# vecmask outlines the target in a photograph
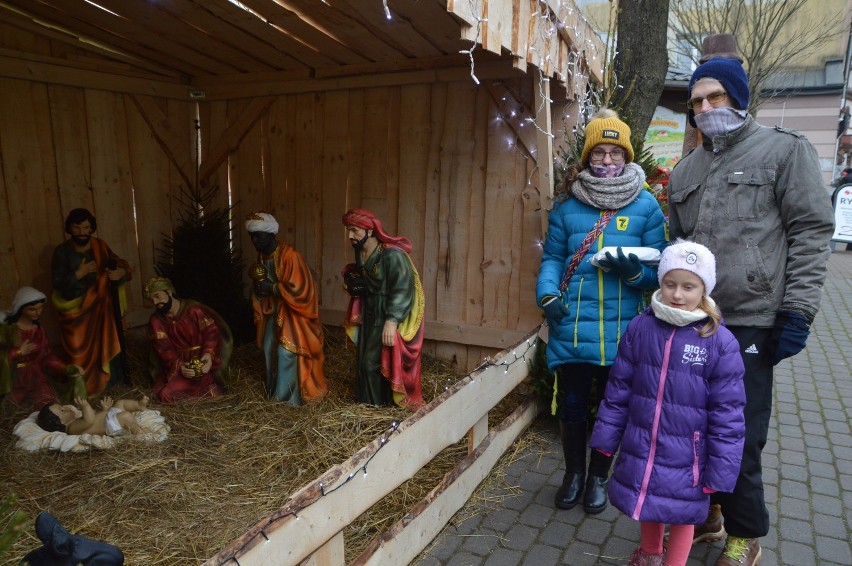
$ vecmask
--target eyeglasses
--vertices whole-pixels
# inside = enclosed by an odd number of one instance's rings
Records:
[[[606,151],[602,149],[594,149],[590,152],[590,156],[593,161],[599,162],[604,160],[607,154],[609,155],[612,162],[615,163],[619,163],[623,161],[625,157],[625,151],[620,148],[616,148],[610,151]]]
[[[713,93],[705,97],[695,97],[686,102],[687,108],[692,110],[699,109],[702,105],[703,101],[707,100],[711,106],[715,107],[723,102],[728,97],[728,93],[724,91]]]

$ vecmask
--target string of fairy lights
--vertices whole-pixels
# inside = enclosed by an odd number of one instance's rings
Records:
[[[399,432],[401,423],[394,421],[380,436],[376,447],[366,460],[348,473],[343,481],[331,488],[325,485],[325,481],[319,481],[310,489],[313,497],[306,501],[300,500],[298,504],[294,503],[280,510],[269,517],[260,528],[257,535],[246,541],[234,550],[233,554],[225,559],[222,564],[232,563],[241,566],[238,557],[247,548],[253,545],[255,540],[261,536],[265,542],[271,541],[266,530],[290,516],[300,521],[300,513],[321,499],[347,486],[361,473],[366,478],[368,471],[368,466],[382,449],[389,444],[394,435]],[[528,364],[533,363],[536,350],[538,346],[537,335],[531,335],[525,341],[518,344],[511,353],[497,360],[486,356],[480,364],[463,377],[454,381],[448,379],[444,389],[445,395],[449,395],[450,389],[454,387],[460,388],[485,381],[485,370],[494,367],[503,368],[503,376],[507,375],[512,366],[519,363]]]
[[[470,62],[470,75],[475,84],[480,85],[480,80],[476,77],[475,70],[474,50],[479,41],[480,36],[481,38],[482,25],[488,21],[487,18],[484,18],[476,12],[474,1],[470,0],[470,12],[476,21],[476,34],[472,42],[470,49],[460,51],[461,54],[467,54]]]
[[[584,53],[589,53],[592,62],[598,61],[597,46],[589,35],[594,33],[579,10],[575,9],[574,1],[560,1],[554,10],[550,2],[534,2],[535,11],[530,14],[530,19],[535,23],[533,36],[522,46],[519,53],[512,53],[515,58],[526,58],[527,50],[534,55],[540,101],[536,112],[524,117],[523,121],[535,127],[543,134],[555,138],[548,125],[539,125],[534,116],[541,115],[544,104],[553,104],[553,99],[547,95],[545,85],[551,79],[545,74],[555,65],[551,53],[559,51],[553,45],[567,32],[573,40],[566,43],[571,47],[566,56],[566,74],[557,66],[552,71],[557,78],[572,87],[573,102],[580,108],[572,129],[575,134],[577,127],[576,123],[583,120],[593,113],[600,103],[594,90],[585,88],[590,78],[584,68]],[[483,28],[488,22],[488,18],[482,15],[482,0],[468,0],[468,13],[475,23],[475,33],[470,48],[458,51],[468,57],[471,77],[475,84],[482,84],[476,74],[476,62],[474,54],[484,34]],[[393,20],[393,15],[388,5],[388,0],[382,0],[386,20]],[[571,123],[570,107],[566,104],[562,118],[565,123]],[[498,111],[502,115],[508,114],[517,115],[516,111],[506,112]]]

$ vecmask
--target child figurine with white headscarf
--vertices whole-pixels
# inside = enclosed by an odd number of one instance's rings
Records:
[[[40,408],[46,404],[58,402],[56,394],[48,377],[55,377],[65,382],[72,375],[81,383],[82,371],[79,366],[67,364],[52,352],[46,333],[39,323],[44,310],[46,295],[37,289],[27,286],[18,290],[8,311],[0,314],[0,384],[0,396],[7,396],[16,405],[28,408]]]

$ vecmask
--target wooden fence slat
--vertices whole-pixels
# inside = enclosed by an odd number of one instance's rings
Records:
[[[487,412],[468,432],[468,454],[473,454],[488,434],[489,415]]]
[[[302,566],[343,566],[345,563],[345,557],[344,536],[342,530],[299,565]]]
[[[385,533],[373,541],[361,555],[348,566],[382,566],[392,564],[409,564],[441,531],[454,515],[470,498],[474,490],[487,476],[499,459],[519,436],[532,422],[538,414],[540,407],[536,399],[530,398],[525,401],[481,442],[477,449],[450,471],[441,483],[434,489],[400,521],[396,523]]]
[[[214,557],[205,562],[205,566],[220,566],[236,557],[241,565],[297,564],[392,490],[411,477],[442,450],[460,439],[490,410],[527,376],[536,346],[536,330],[513,348],[507,349],[497,359],[512,363],[485,367],[462,380],[386,434],[372,442],[345,462],[333,468],[294,494],[283,508],[260,522]],[[442,434],[433,434],[439,428]]]

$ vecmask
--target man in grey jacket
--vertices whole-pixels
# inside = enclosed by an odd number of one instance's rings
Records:
[[[760,126],[747,112],[749,93],[748,79],[738,59],[714,58],[700,65],[691,76],[688,93],[689,121],[702,132],[703,143],[686,155],[672,171],[669,188],[671,238],[682,237],[704,244],[716,255],[718,283],[713,295],[731,331],[739,341],[746,372],[746,438],[741,470],[734,493],[712,495],[713,504],[721,504],[721,516],[712,507],[706,523],[696,527],[695,541],[719,540],[728,534],[726,545],[715,566],[750,565],[759,563],[761,551],[758,539],[768,533],[769,521],[764,496],[760,455],[766,443],[772,403],[773,366],[803,349],[820,302],[833,227],[833,216],[829,196],[823,182],[815,148],[802,134],[785,128]]]

